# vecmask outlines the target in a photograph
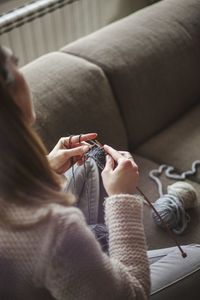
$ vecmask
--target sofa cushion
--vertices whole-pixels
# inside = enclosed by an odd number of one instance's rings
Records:
[[[132,148],[162,129],[173,121],[182,114],[197,101],[200,93],[200,86],[199,82],[200,74],[200,61],[199,57],[200,49],[200,0],[164,0],[145,8],[135,13],[69,45],[61,50],[84,58],[100,66],[107,75],[124,119],[129,138],[129,142]]]
[[[62,136],[67,136],[71,134],[75,134],[91,132],[97,132],[99,135],[99,140],[112,145],[121,149],[127,149],[127,139],[125,130],[121,118],[106,77],[99,67],[83,59],[67,54],[57,52],[46,55],[25,66],[22,70],[29,83],[32,92],[37,115],[36,128],[49,149],[53,147],[57,141]]]
[[[148,249],[156,249],[168,247],[175,246],[174,242],[166,231],[155,224],[152,215],[152,211],[150,207],[144,204],[144,224],[147,242]],[[140,177],[139,187],[142,191],[148,198],[151,202],[155,202],[159,197],[158,189],[155,183],[149,176],[149,172],[154,169],[157,169],[159,165],[151,160],[145,158],[139,155],[133,154],[135,160],[139,167]],[[200,229],[199,222],[200,210],[200,206],[188,210],[191,220],[186,230],[183,234],[175,236],[177,240],[181,245],[193,243],[200,243]],[[163,185],[164,194],[167,190],[167,186],[176,182],[175,180],[167,179],[165,175],[161,175],[160,179]],[[195,182],[187,180],[195,189],[197,193],[200,202],[200,185]]]
[[[200,105],[196,105],[196,106],[166,129],[152,138],[148,141],[136,149],[136,152],[155,161],[160,164],[168,164],[174,166],[177,170],[182,172],[190,169],[193,161],[200,160]],[[192,179],[200,183],[200,172],[198,172],[197,176],[193,176]]]

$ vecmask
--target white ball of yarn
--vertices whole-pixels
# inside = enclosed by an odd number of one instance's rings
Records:
[[[186,209],[194,207],[197,205],[197,193],[193,186],[190,184],[186,182],[179,181],[169,186],[168,186],[167,190],[168,194],[176,196],[183,201],[184,208]]]

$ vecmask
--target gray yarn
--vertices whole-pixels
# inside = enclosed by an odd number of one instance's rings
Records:
[[[160,180],[157,176],[162,174],[165,169],[165,175],[167,178],[179,180],[184,180],[189,176],[194,175],[197,171],[198,164],[200,167],[200,160],[197,160],[192,163],[192,169],[184,172],[180,174],[173,174],[171,173],[175,171],[175,168],[171,166],[163,164],[158,167],[160,168],[150,171],[149,176],[156,182],[160,196],[163,196],[163,189],[162,184]]]
[[[197,168],[200,164],[200,160],[197,160],[192,163],[192,169],[181,174],[172,174],[175,170],[175,168],[171,166],[165,165],[161,165],[158,169],[152,170],[149,174],[150,178],[154,180],[157,184],[160,197],[159,199],[155,201],[154,206],[163,219],[168,225],[173,232],[177,234],[181,234],[187,227],[187,225],[190,220],[188,213],[186,213],[182,199],[176,195],[170,194],[164,194],[162,184],[158,176],[162,174],[164,170],[167,178],[179,180],[185,180],[187,177],[196,174]],[[158,216],[153,211],[153,218],[156,224],[160,226],[164,226],[163,225]]]
[[[165,194],[154,203],[154,206],[159,213],[162,218],[168,225],[168,226],[174,233],[179,234],[183,233],[184,231],[187,227],[188,222],[190,221],[190,217],[189,216],[185,211],[182,201],[177,197],[173,195]],[[161,221],[155,213],[153,211],[153,218],[156,224],[162,227],[163,227],[163,225]]]

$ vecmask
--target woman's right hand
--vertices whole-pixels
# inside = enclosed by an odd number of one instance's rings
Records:
[[[49,153],[47,157],[49,161],[51,167],[56,173],[60,174],[64,174],[71,166],[77,162],[79,165],[83,164],[84,160],[84,154],[89,150],[89,146],[85,145],[82,145],[82,142],[89,141],[87,140],[95,139],[97,135],[96,133],[89,133],[81,135],[76,135],[69,137],[62,137],[58,142],[51,152]]]
[[[138,168],[129,152],[120,152],[107,145],[104,145],[104,149],[107,154],[107,158],[105,167],[102,173],[102,178],[104,186],[106,191],[109,196],[120,194],[134,194],[139,179],[139,175]]]

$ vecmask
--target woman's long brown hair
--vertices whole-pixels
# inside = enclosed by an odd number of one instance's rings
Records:
[[[10,201],[14,203],[25,204],[34,204],[53,202],[65,203],[66,204],[70,202],[65,194],[61,192],[59,177],[51,170],[46,156],[47,152],[43,144],[38,136],[26,121],[20,109],[12,98],[9,92],[9,85],[6,84],[6,68],[4,68],[5,54],[2,48],[0,46],[0,198],[6,201]]]

